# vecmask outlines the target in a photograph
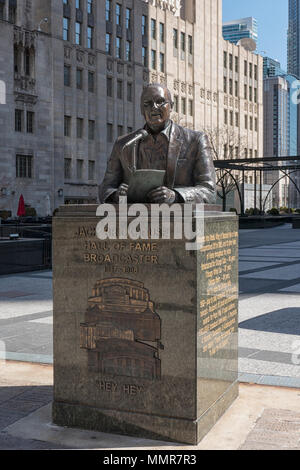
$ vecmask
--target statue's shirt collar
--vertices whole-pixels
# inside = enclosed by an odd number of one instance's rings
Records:
[[[167,138],[168,142],[170,141],[171,132],[172,126],[172,120],[169,120],[166,125],[166,126],[161,132],[157,134],[153,134],[146,123],[145,128],[144,126],[145,130],[147,130],[154,140],[156,140],[158,136],[163,135]]]

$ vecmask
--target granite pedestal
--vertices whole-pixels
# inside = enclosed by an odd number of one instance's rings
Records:
[[[238,369],[237,344],[238,318],[238,220],[236,215],[205,211],[203,247],[197,251],[186,251],[186,240],[99,240],[96,235],[96,226],[100,219],[96,215],[96,206],[62,206],[54,219],[53,227],[54,339],[54,388],[53,421],[58,425],[192,444],[197,444],[238,396],[237,373]]]

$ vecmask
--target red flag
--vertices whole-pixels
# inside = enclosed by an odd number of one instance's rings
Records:
[[[19,199],[19,201],[17,215],[19,217],[25,216],[25,205],[23,195],[21,195]]]

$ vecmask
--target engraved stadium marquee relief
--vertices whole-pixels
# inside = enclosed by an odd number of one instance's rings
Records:
[[[159,358],[159,349],[164,349],[160,342],[161,336],[161,320],[155,309],[153,302],[151,302],[149,293],[142,282],[118,278],[111,278],[98,281],[92,290],[92,296],[88,301],[88,306],[85,316],[85,322],[80,324],[80,347],[88,351],[88,364],[89,370],[108,376],[123,376],[154,380],[159,380],[161,376],[161,362]]]

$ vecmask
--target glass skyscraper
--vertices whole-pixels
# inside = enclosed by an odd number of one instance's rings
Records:
[[[289,0],[289,16],[288,39],[288,73],[296,76],[300,79],[300,0]]]
[[[223,23],[223,35],[224,39],[236,44],[243,38],[252,38],[257,44],[258,38],[258,31],[257,20],[251,16],[247,18],[239,19],[228,22]]]
[[[272,77],[280,75],[285,75],[286,73],[281,67],[281,66],[280,62],[267,56],[263,58],[263,75],[264,79],[270,77]]]

